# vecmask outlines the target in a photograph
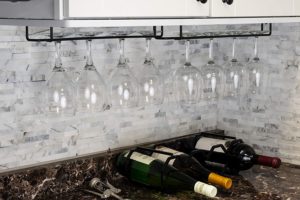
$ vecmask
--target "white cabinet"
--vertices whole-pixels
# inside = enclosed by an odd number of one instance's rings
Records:
[[[235,5],[235,16],[239,17],[240,16],[289,16],[293,15],[293,1],[295,0],[236,0]]]
[[[235,6],[234,2],[231,4],[223,3],[222,0],[211,0],[210,3],[210,16],[215,17],[231,17],[235,15]]]
[[[54,17],[54,3],[56,3],[52,0],[41,0],[19,1],[15,1],[1,0],[0,3],[0,18],[29,19],[53,19]]]
[[[65,17],[70,18],[131,18],[129,17],[135,18],[139,17],[140,19],[144,17],[149,18],[179,17],[198,16],[209,16],[209,3],[203,4],[195,0],[84,0],[86,1],[78,0],[65,0]]]
[[[210,0],[206,0],[208,1],[204,4],[196,0],[182,0],[180,1],[185,1],[186,6],[186,12],[185,16],[188,17],[207,17],[209,16],[209,12],[210,6],[209,1],[212,1]],[[159,1],[163,1],[165,0],[161,0]]]
[[[294,13],[295,15],[300,16],[300,0],[294,0]]]
[[[298,0],[243,0],[233,0],[232,4],[228,6],[228,4],[223,2],[223,0],[211,0],[211,11],[210,15],[213,17],[244,17],[277,16],[290,16],[294,15],[294,1],[300,2]]]

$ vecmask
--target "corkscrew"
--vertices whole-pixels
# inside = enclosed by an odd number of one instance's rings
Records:
[[[117,194],[121,192],[121,190],[115,187],[107,181],[105,182],[107,183],[105,183],[98,178],[94,178],[90,181],[89,186],[92,188],[97,190],[101,192],[105,190],[105,188],[109,189],[113,192]]]
[[[92,188],[98,191],[99,192],[95,192],[90,190],[84,190],[85,192],[101,197],[101,199],[106,199],[110,197],[115,197],[116,199],[123,200],[131,200],[129,199],[125,199],[118,195],[121,191],[121,190],[115,187],[107,181],[106,182],[102,182],[99,178],[94,178],[90,181],[89,186]]]

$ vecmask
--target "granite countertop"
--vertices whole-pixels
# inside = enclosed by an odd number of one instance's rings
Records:
[[[70,162],[54,166],[50,166],[33,170],[29,170],[22,172],[0,177],[0,200],[15,200],[20,199],[24,200],[35,199],[45,199],[73,200],[77,199],[86,200],[92,200],[101,199],[92,195],[86,194],[79,189],[87,187],[89,180],[94,177],[107,177],[112,184],[122,190],[121,196],[135,200],[203,200],[210,199],[197,194],[186,192],[168,194],[133,183],[128,180],[117,173],[113,167],[113,162],[114,158],[111,157],[107,158],[94,158]],[[239,176],[232,177],[234,182],[232,190],[226,191],[219,188],[217,199],[224,200],[235,199],[242,200],[296,200],[300,199],[300,166],[296,166],[287,164],[283,164],[280,169],[273,169],[257,166],[250,170],[244,172]]]

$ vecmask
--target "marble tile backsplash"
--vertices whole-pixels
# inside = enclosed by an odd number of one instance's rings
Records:
[[[184,63],[184,57],[185,49],[183,41],[152,41],[152,53],[156,63],[165,79],[166,93],[164,105],[149,107],[140,107],[125,111],[115,110],[110,110],[92,115],[86,115],[79,113],[70,118],[49,118],[43,114],[44,101],[42,99],[46,81],[51,73],[54,61],[54,45],[50,43],[30,43],[25,40],[23,27],[14,27],[4,26],[0,27],[0,156],[0,172],[76,157],[124,146],[170,138],[202,130],[221,128],[226,130],[230,134],[244,139],[255,147],[258,152],[280,156],[285,161],[296,164],[300,164],[300,149],[299,120],[300,112],[299,73],[298,66],[300,62],[300,24],[274,25],[273,36],[260,39],[259,51],[266,70],[267,75],[264,81],[264,94],[253,96],[247,94],[237,99],[227,99],[217,102],[202,102],[186,107],[179,106],[173,95],[172,78],[172,72]],[[99,40],[93,42],[93,54],[95,65],[107,82],[117,63],[119,54],[117,40]],[[80,41],[62,42],[62,57],[63,63],[75,80],[85,63],[85,41]],[[129,63],[137,77],[141,73],[140,68],[144,58],[145,41],[141,39],[126,40],[125,49]],[[193,65],[200,67],[208,61],[208,40],[196,40],[191,42],[191,58]],[[220,39],[215,41],[215,58],[221,66],[230,59],[232,39]],[[253,38],[239,40],[237,45],[239,58],[245,65],[253,54]]]

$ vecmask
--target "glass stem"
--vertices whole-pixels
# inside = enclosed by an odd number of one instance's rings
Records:
[[[55,42],[55,66],[56,70],[58,68],[62,68],[61,52],[61,42]]]
[[[258,37],[255,37],[255,41],[254,52],[254,59],[258,59]]]
[[[126,60],[124,54],[124,50],[125,52],[124,47],[124,39],[120,39],[119,41],[120,49],[120,55],[119,64],[125,64],[126,62]]]
[[[87,50],[87,61],[86,66],[93,66],[92,51],[92,42],[91,40],[87,40],[86,42]]]
[[[151,40],[152,39],[148,38],[146,40],[146,62],[150,62],[151,60],[151,51],[150,48],[151,50],[150,46]]]
[[[186,46],[186,55],[185,53],[186,57],[186,64],[190,64],[190,42],[188,39],[185,44]]]
[[[235,53],[236,43],[236,38],[233,38],[232,51],[232,60],[236,60],[236,59],[235,55],[236,57]]]
[[[213,61],[213,39],[210,39],[209,50],[209,61]]]

